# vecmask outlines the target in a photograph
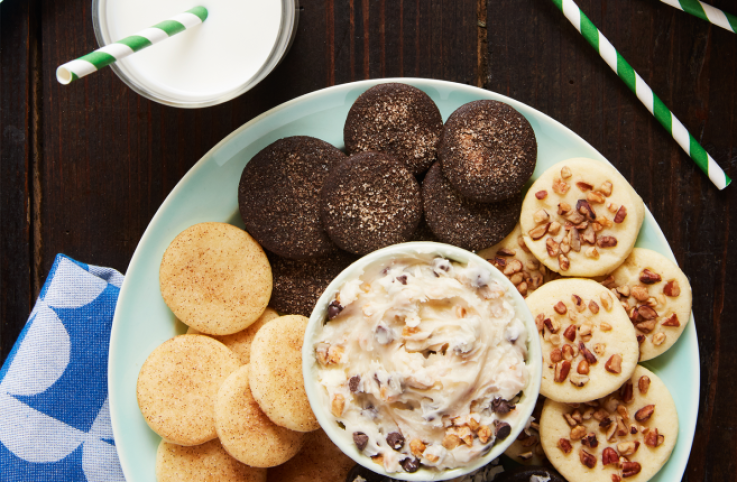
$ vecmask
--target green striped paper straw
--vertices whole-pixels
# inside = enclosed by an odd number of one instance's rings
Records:
[[[132,54],[200,24],[208,17],[208,10],[204,7],[198,6],[141,31],[136,34],[105,46],[93,52],[59,66],[56,73],[58,82],[65,85],[79,79]]]
[[[697,0],[660,0],[661,2],[669,5],[683,11],[730,31],[736,34],[737,30],[737,16],[728,13]]]
[[[573,0],[552,0],[574,26],[597,51],[604,60],[618,75],[683,149],[694,161],[701,170],[705,173],[718,189],[723,189],[730,184],[731,180],[684,126],[628,63],[582,11]]]

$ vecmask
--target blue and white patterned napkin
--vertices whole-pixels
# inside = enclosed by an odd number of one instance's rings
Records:
[[[83,264],[58,254],[27,323],[0,371],[0,482],[124,482],[113,438],[109,410],[107,383],[108,352],[113,315],[123,278],[116,270]]]

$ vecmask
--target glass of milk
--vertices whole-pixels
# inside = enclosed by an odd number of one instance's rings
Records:
[[[298,19],[298,0],[93,0],[92,10],[94,30],[98,44],[102,46],[131,35],[196,6],[208,8],[209,15],[203,24],[134,54],[111,65],[120,79],[136,92],[147,98],[163,104],[184,108],[197,108],[215,105],[228,101],[251,89],[275,68],[289,49],[295,33]]]

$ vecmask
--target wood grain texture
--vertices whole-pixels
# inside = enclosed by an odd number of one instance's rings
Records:
[[[277,104],[328,86],[368,78],[412,76],[437,78],[485,87],[522,101],[562,122],[589,142],[623,172],[648,204],[693,285],[701,359],[701,407],[687,477],[690,481],[732,481],[737,470],[737,435],[731,409],[737,396],[737,358],[731,354],[737,343],[737,326],[728,315],[737,312],[737,257],[737,220],[730,208],[737,200],[737,186],[718,192],[549,0],[301,0],[300,22],[294,45],[279,67],[255,89],[224,105],[195,111],[174,109],[145,100],[127,88],[109,69],[65,88],[55,83],[55,66],[96,48],[87,0],[59,2],[7,0],[0,5],[0,230],[0,361],[6,357],[56,253],[62,252],[83,261],[125,270],[140,237],[154,213],[179,180],[203,154],[234,129]],[[579,5],[732,177],[737,177],[737,36],[654,0],[579,0]],[[711,0],[711,4],[737,14],[735,0]]]
[[[33,133],[34,79],[33,73],[37,59],[35,38],[37,34],[36,1],[0,4],[0,96],[0,181],[0,360],[4,360],[11,349],[26,320],[34,299],[32,210],[33,172],[35,138]]]

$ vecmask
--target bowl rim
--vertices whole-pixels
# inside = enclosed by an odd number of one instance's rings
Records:
[[[319,299],[309,319],[302,349],[302,366],[305,389],[312,409],[321,427],[340,450],[356,462],[368,469],[394,479],[413,481],[439,481],[457,478],[477,470],[499,457],[516,439],[519,434],[525,427],[534,409],[540,390],[542,375],[542,350],[534,319],[522,296],[508,278],[489,262],[476,254],[461,248],[442,243],[425,241],[415,241],[388,246],[366,255],[353,263],[332,280]],[[318,369],[313,346],[327,315],[327,308],[336,293],[346,282],[363,274],[364,268],[375,263],[394,258],[418,255],[438,255],[465,265],[472,261],[480,264],[488,269],[492,277],[505,288],[517,315],[528,329],[526,366],[531,374],[516,408],[519,412],[517,424],[512,424],[512,432],[506,439],[494,445],[491,451],[464,467],[439,471],[422,468],[415,473],[397,472],[388,472],[359,451],[338,426],[322,401],[321,388],[315,376]]]

